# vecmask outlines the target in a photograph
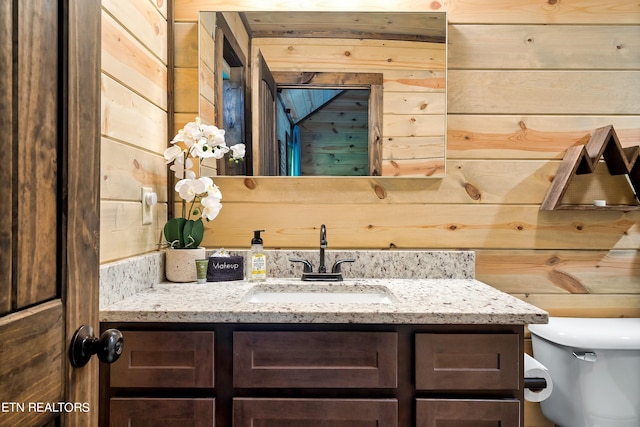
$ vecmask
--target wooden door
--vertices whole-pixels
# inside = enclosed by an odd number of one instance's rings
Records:
[[[98,326],[99,223],[100,25],[100,0],[5,0],[0,3],[0,185],[0,403],[0,425],[40,426],[54,424],[58,418],[62,426],[83,426],[98,425],[97,359],[82,368],[72,368],[67,355],[69,342],[76,329],[83,324]]]
[[[253,153],[254,174],[268,176],[278,175],[279,169],[279,150],[276,139],[276,104],[277,90],[276,83],[261,53],[259,51],[254,68],[258,75],[257,80],[254,79],[255,86],[258,99],[255,110],[256,126],[253,132]]]

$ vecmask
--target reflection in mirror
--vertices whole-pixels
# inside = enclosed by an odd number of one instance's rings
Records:
[[[222,115],[223,121],[222,128],[225,129],[225,139],[231,142],[230,146],[245,141],[245,97],[244,62],[226,40],[223,52],[222,93],[222,100],[223,110]],[[233,175],[240,175],[246,173],[246,163],[242,162],[238,163],[227,163],[220,161],[219,171],[224,174]]]
[[[254,163],[260,175],[301,176],[356,176],[381,175],[381,138],[382,116],[380,107],[383,81],[381,73],[334,73],[328,72],[314,73],[270,72],[276,94],[275,106],[266,105],[271,99],[260,99],[260,109],[266,111],[275,107],[275,143],[267,144],[262,137],[257,146],[260,151],[254,158]],[[264,122],[258,121],[258,134],[266,135],[272,122],[268,117]],[[273,155],[266,154],[267,147],[278,147],[278,152]]]
[[[294,86],[290,88],[278,88],[278,96],[282,110],[277,119],[277,140],[280,146],[280,159],[282,166],[279,171],[280,176],[350,176],[369,176],[368,140],[369,130],[368,110],[370,89],[366,88],[302,88]]]
[[[261,12],[200,12],[200,50],[200,66],[207,65],[213,70],[214,78],[208,80],[200,73],[200,114],[203,120],[226,128],[228,144],[243,142],[247,145],[247,163],[234,171],[227,165],[218,165],[218,173],[230,175],[353,176],[423,176],[440,177],[444,175],[446,103],[446,14],[442,12]],[[213,54],[202,45],[214,47]]]

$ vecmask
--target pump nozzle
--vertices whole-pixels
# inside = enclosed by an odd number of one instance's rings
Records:
[[[251,244],[262,244],[263,242],[263,241],[260,234],[261,232],[265,232],[265,230],[254,230],[254,236],[252,240],[251,239]]]

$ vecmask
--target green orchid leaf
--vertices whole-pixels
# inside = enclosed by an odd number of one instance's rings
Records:
[[[196,248],[199,246],[203,239],[204,233],[204,225],[202,219],[199,219],[194,222],[191,232],[191,235],[194,240],[194,246],[192,247]]]
[[[167,222],[164,227],[164,234],[165,238],[170,245],[175,248],[180,248],[184,247],[184,238],[183,231],[185,224],[188,221],[185,219],[180,217],[178,218],[173,218],[168,221]]]
[[[193,225],[194,220],[187,220],[183,228],[183,233],[184,243],[183,248],[193,248],[193,239],[191,236],[191,232]]]
[[[183,231],[185,243],[184,248],[197,248],[201,242],[203,238],[204,232],[204,226],[201,219],[196,220],[188,220],[185,225]]]

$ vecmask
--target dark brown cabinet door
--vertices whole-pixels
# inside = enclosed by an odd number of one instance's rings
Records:
[[[390,332],[234,332],[233,337],[234,357],[233,382],[235,387],[256,388],[332,388],[395,388],[397,383],[397,361],[398,355],[397,334]]]
[[[176,331],[178,332],[124,331],[123,335],[125,344],[121,358],[110,367],[110,387],[194,388],[214,388],[214,332]]]
[[[276,399],[238,398],[233,400],[233,427],[382,427],[397,427],[398,412],[397,401],[392,399]]]
[[[520,357],[519,336],[515,334],[417,334],[415,338],[416,366],[416,389],[421,390],[517,390],[519,386],[519,363]]]
[[[112,398],[110,404],[110,427],[117,427],[194,427],[213,427],[215,422],[215,399],[184,399],[162,398]]]
[[[518,427],[520,423],[520,402],[516,400],[473,400],[451,399],[418,399],[416,403],[416,427]]]

